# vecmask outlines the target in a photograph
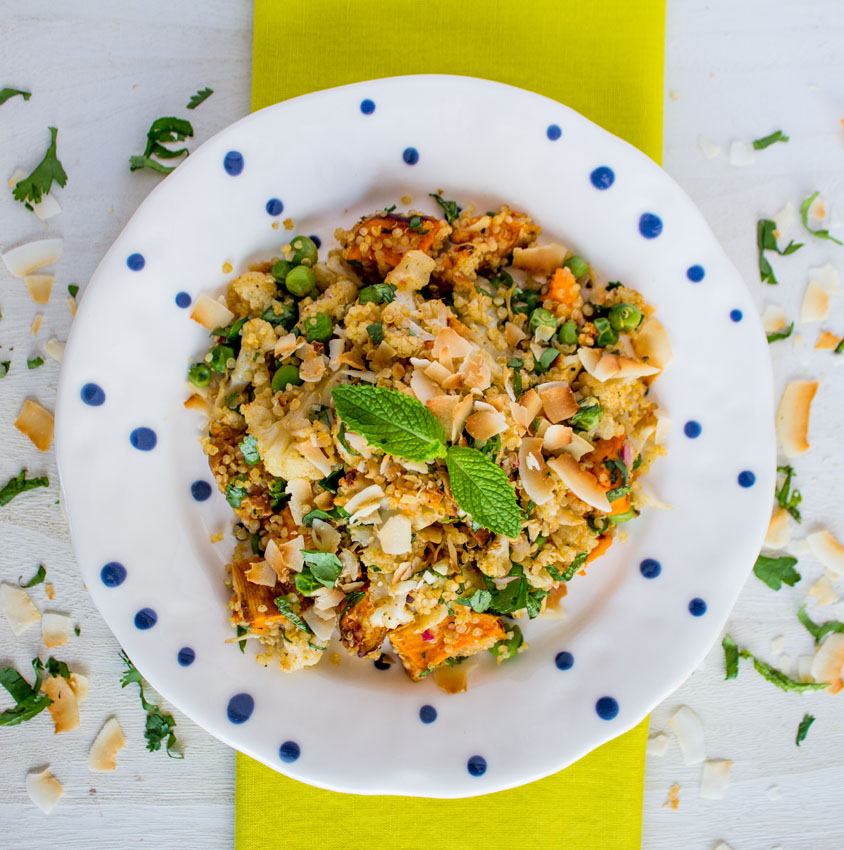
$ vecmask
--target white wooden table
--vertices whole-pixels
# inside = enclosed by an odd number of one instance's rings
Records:
[[[52,408],[59,369],[53,361],[30,373],[25,364],[52,335],[65,340],[70,322],[63,290],[74,281],[83,288],[103,253],[158,178],[127,171],[128,154],[139,152],[150,120],[164,114],[184,115],[188,95],[208,84],[216,93],[191,115],[198,143],[249,110],[252,0],[149,0],[141,5],[89,0],[1,0],[0,5],[0,84],[33,91],[29,104],[15,98],[0,108],[0,176],[35,165],[46,147],[48,124],[59,127],[59,152],[71,179],[59,196],[65,212],[45,226],[10,198],[0,201],[0,249],[48,231],[65,237],[65,251],[39,336],[28,333],[37,309],[21,284],[0,267],[0,360],[12,358],[12,373],[0,383],[0,484],[26,464],[33,474],[48,472],[52,486],[0,509],[0,579],[16,580],[44,563],[57,592],[53,602],[45,602],[43,584],[32,592],[40,608],[71,612],[83,630],[59,655],[91,675],[92,685],[80,732],[53,737],[47,715],[32,724],[0,731],[0,846],[12,850],[41,850],[59,841],[69,850],[134,846],[228,848],[233,842],[234,753],[177,714],[178,730],[188,755],[182,762],[146,752],[136,689],[120,690],[118,647],[91,603],[77,573],[60,508],[53,455],[40,456],[11,425],[23,398],[33,396]],[[755,221],[819,188],[839,211],[844,205],[844,58],[844,5],[838,0],[793,3],[789,0],[668,0],[664,166],[695,199],[748,282],[760,308],[773,299],[795,318],[806,282],[806,267],[832,261],[844,272],[844,248],[810,239],[808,248],[775,263],[782,283],[776,290],[760,284],[756,270]],[[647,765],[643,844],[646,850],[709,850],[722,838],[737,850],[844,848],[844,697],[784,694],[746,668],[735,682],[724,682],[721,650],[715,647],[701,670],[652,714],[652,729],[664,729],[672,709],[684,702],[697,710],[705,724],[708,755],[735,760],[732,783],[723,802],[698,797],[699,767],[684,767],[675,744]],[[816,398],[810,435],[813,450],[796,464],[804,500],[804,529],[827,525],[844,540],[844,517],[839,507],[844,465],[839,436],[844,358],[813,350],[817,327],[800,329],[807,347],[797,354],[789,340],[772,347],[778,390],[789,377],[808,375],[825,379]],[[792,663],[812,645],[794,615],[810,584],[823,572],[819,564],[806,557],[799,587],[775,593],[751,576],[728,626],[735,637],[771,661],[770,638],[783,634]],[[722,157],[708,162],[697,148],[699,133],[727,147],[732,138],[750,140],[782,127],[792,140],[760,152],[750,168],[734,168]],[[113,776],[89,773],[86,752],[104,717],[117,712],[129,740]],[[23,789],[26,771],[49,760],[67,793],[48,821],[33,807]],[[26,667],[38,648],[38,628],[17,643],[0,621],[0,662]],[[802,748],[793,745],[798,722],[807,710],[818,718]],[[835,298],[828,328],[844,334],[844,300]],[[669,787],[680,784],[680,809],[662,808]],[[814,612],[816,619],[843,618],[834,606]]]

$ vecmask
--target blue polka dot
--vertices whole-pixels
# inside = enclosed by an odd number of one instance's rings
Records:
[[[123,583],[127,576],[127,570],[120,562],[109,562],[101,570],[101,579],[104,585],[110,588],[116,587]]]
[[[706,613],[707,607],[706,602],[700,598],[693,598],[689,603],[688,608],[690,613],[695,617],[699,617]]]
[[[702,281],[705,276],[705,269],[700,265],[696,264],[687,269],[687,276],[689,280],[696,283]]]
[[[750,488],[755,484],[756,478],[755,474],[748,470],[740,472],[737,479],[740,486],[744,488]]]
[[[653,239],[657,237],[661,234],[663,227],[662,220],[656,215],[652,213],[645,213],[641,215],[639,222],[639,230],[642,236],[649,239]]]
[[[237,176],[243,171],[244,165],[244,160],[243,156],[240,152],[232,150],[226,153],[223,163],[224,168],[227,173],[233,176]]]
[[[691,439],[696,439],[702,432],[702,427],[698,421],[690,420],[684,424],[684,432],[687,437]]]
[[[654,559],[649,558],[643,560],[640,564],[640,573],[647,579],[654,579],[660,575],[662,568],[660,563]]]
[[[432,705],[423,705],[419,711],[419,716],[421,721],[426,724],[433,723],[437,718],[437,711]]]
[[[279,756],[281,760],[287,763],[295,762],[300,757],[301,751],[300,747],[295,741],[286,741],[279,747]]]
[[[318,250],[321,246],[321,240],[319,236],[315,234],[311,234],[309,238],[312,240],[317,248]]]
[[[205,481],[201,480],[197,480],[191,484],[191,493],[193,498],[197,501],[205,501],[210,497],[212,490],[211,485]]]
[[[105,394],[101,387],[94,383],[86,383],[82,388],[80,394],[82,401],[89,406],[99,406],[103,404],[105,400]]]
[[[157,614],[152,608],[143,608],[137,612],[134,618],[134,625],[140,630],[147,630],[153,627],[157,622]]]
[[[467,769],[470,774],[475,777],[480,777],[487,771],[487,763],[484,757],[478,755],[474,755],[468,759],[467,765]]]
[[[547,127],[546,133],[549,140],[554,141],[558,140],[562,136],[562,131],[560,127],[556,124],[552,124]]]
[[[374,101],[368,98],[361,101],[360,106],[360,111],[365,115],[370,115],[374,112],[376,107]]]
[[[129,269],[135,271],[139,271],[143,269],[145,265],[145,258],[139,253],[134,253],[129,255],[126,262]]]
[[[175,302],[177,306],[184,309],[190,306],[192,302],[191,296],[186,292],[183,291],[178,293],[175,297]]]
[[[178,651],[177,659],[180,666],[186,667],[191,665],[195,661],[196,655],[195,651],[190,647],[183,647]]]
[[[555,655],[555,664],[558,669],[563,671],[571,669],[574,663],[574,657],[569,651],[562,651]]]
[[[383,654],[373,662],[376,669],[383,671],[388,670],[392,666],[390,662],[386,660],[386,658]]]
[[[590,180],[595,188],[601,190],[605,190],[613,185],[615,178],[613,170],[606,166],[600,166],[592,171],[590,175]]]
[[[271,198],[266,203],[265,207],[268,214],[272,216],[277,216],[281,214],[284,208],[283,202],[277,198]]]
[[[595,708],[599,717],[605,720],[612,720],[619,714],[619,706],[617,701],[613,698],[608,696],[603,696],[597,702]]]
[[[133,430],[130,435],[130,442],[132,446],[141,451],[151,451],[156,445],[157,441],[157,437],[154,431],[147,427],[140,427]]]
[[[419,153],[417,149],[413,147],[408,147],[403,151],[402,156],[405,163],[409,165],[415,165],[419,160]]]
[[[230,722],[238,725],[246,722],[250,717],[254,709],[254,699],[250,694],[244,693],[238,693],[229,700],[227,708],[227,716]]]
[[[743,317],[742,311],[738,309],[733,309],[730,313],[730,317],[733,322],[740,322]]]

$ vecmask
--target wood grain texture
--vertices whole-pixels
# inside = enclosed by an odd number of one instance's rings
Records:
[[[33,91],[32,101],[12,100],[0,108],[0,178],[35,165],[46,146],[48,125],[59,127],[59,152],[70,178],[66,189],[57,191],[65,212],[45,225],[9,198],[0,202],[0,250],[47,232],[66,238],[50,304],[36,309],[22,284],[0,267],[0,360],[12,358],[12,371],[0,388],[0,484],[26,464],[32,474],[49,473],[51,484],[0,509],[0,580],[15,580],[44,563],[57,595],[47,604],[42,585],[32,591],[39,608],[73,613],[83,633],[55,654],[91,675],[91,699],[83,706],[81,730],[54,738],[47,715],[18,728],[0,730],[0,846],[14,850],[42,850],[59,834],[67,850],[148,846],[163,850],[232,847],[234,754],[176,712],[187,757],[181,762],[145,750],[137,689],[120,690],[118,646],[90,601],[78,575],[59,499],[53,454],[39,455],[11,425],[22,400],[30,395],[52,409],[59,370],[53,361],[30,373],[25,364],[52,335],[65,340],[71,319],[63,296],[72,281],[83,289],[101,256],[159,177],[128,171],[128,156],[141,150],[149,123],[162,114],[190,115],[199,143],[249,110],[252,4],[247,0],[149,0],[141,6],[92,0],[56,4],[43,0],[0,2],[3,84]],[[806,281],[805,268],[832,261],[844,272],[844,248],[814,240],[792,257],[774,259],[781,286],[767,287],[758,282],[754,238],[756,217],[775,214],[789,198],[794,204],[819,187],[838,210],[844,209],[844,138],[839,121],[844,115],[844,16],[839,0],[795,4],[781,0],[669,0],[665,114],[665,166],[698,204],[755,295],[759,308],[775,302],[796,318]],[[668,716],[680,703],[692,706],[705,722],[708,755],[735,760],[733,779],[723,802],[699,799],[700,768],[683,766],[676,744],[647,765],[643,845],[646,850],[710,850],[722,838],[736,850],[769,850],[774,847],[839,850],[844,844],[843,696],[784,694],[744,667],[738,680],[724,683],[721,650],[716,648],[698,671],[652,715],[652,730],[667,729]],[[809,453],[796,464],[804,497],[804,530],[828,525],[843,540],[844,526],[836,494],[844,472],[838,429],[844,358],[812,350],[818,329],[806,327],[802,355],[787,341],[771,346],[778,391],[790,377],[823,377],[813,411]],[[738,641],[771,662],[770,638],[784,634],[791,659],[809,651],[812,643],[794,616],[807,588],[823,571],[810,557],[799,565],[805,580],[776,594],[751,576],[730,621],[729,629]],[[792,141],[758,153],[754,166],[737,170],[722,157],[709,162],[697,150],[698,134],[716,140],[726,150],[732,138],[750,140],[782,127]],[[91,774],[87,768],[87,750],[105,718],[117,714],[129,740],[113,775]],[[68,791],[50,817],[51,835],[23,789],[27,770],[48,762]],[[5,622],[0,622],[0,662],[26,667],[40,646],[37,628],[15,642]],[[798,723],[806,710],[818,719],[799,750],[793,744]],[[191,114],[184,109],[190,94],[208,84],[216,93]],[[836,297],[826,329],[844,333],[844,301]],[[681,786],[678,811],[661,807],[673,781]],[[29,335],[30,322],[40,308],[46,317],[38,337]],[[843,617],[844,612],[810,607],[816,618]],[[738,376],[725,376],[726,391],[742,391]],[[782,799],[768,798],[774,786]]]

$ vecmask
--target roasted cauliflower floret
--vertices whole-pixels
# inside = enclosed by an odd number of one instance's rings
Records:
[[[227,300],[229,308],[236,313],[248,312],[259,315],[267,309],[277,294],[276,282],[272,275],[256,271],[250,271],[238,277],[231,285],[228,292]]]

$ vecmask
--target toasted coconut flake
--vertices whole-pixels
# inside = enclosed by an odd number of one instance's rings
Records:
[[[312,524],[312,536],[314,543],[316,549],[323,552],[336,553],[339,548],[341,540],[341,534],[329,523],[321,519],[316,518]]]
[[[399,514],[389,518],[377,532],[381,547],[385,554],[392,555],[400,555],[412,552],[411,523],[409,517]]]
[[[34,274],[24,276],[24,281],[34,302],[38,304],[44,304],[48,303],[54,280],[54,275],[42,274]]]
[[[504,332],[506,342],[512,347],[515,347],[528,336],[523,330],[513,323],[508,321],[505,325]]]
[[[808,273],[809,279],[815,281],[830,295],[841,295],[841,290],[839,274],[835,267],[828,263],[824,267],[809,268]]]
[[[315,607],[311,607],[302,612],[302,617],[309,626],[318,640],[326,642],[330,639],[335,629],[336,619],[335,617],[328,619],[322,617]]]
[[[659,373],[660,369],[653,365],[647,364],[627,357],[617,356],[617,372],[612,376],[616,379],[629,379],[647,377]],[[604,355],[606,357],[613,355]]]
[[[45,612],[42,617],[42,635],[45,646],[50,649],[64,645],[68,641],[72,624],[71,616],[53,612]]]
[[[827,316],[829,312],[829,294],[818,282],[811,280],[808,284],[806,289],[801,308],[800,322],[805,323],[816,322],[824,320]]]
[[[586,454],[592,451],[594,447],[591,443],[576,433],[572,432],[571,437],[571,441],[563,446],[563,450],[574,457],[577,462]]]
[[[697,764],[703,761],[705,756],[704,730],[699,716],[692,710],[686,706],[680,706],[671,717],[669,722],[674,732],[681,750],[684,762],[688,765]]]
[[[43,195],[41,201],[32,205],[33,211],[40,220],[47,220],[62,212],[62,209],[57,199],[52,195]]]
[[[299,535],[279,545],[272,537],[266,548],[264,557],[282,581],[288,578],[289,572],[301,572],[304,565],[304,557],[302,553],[304,549],[304,538]]]
[[[34,401],[27,399],[22,406],[14,425],[20,431],[27,436],[40,451],[45,452],[49,450],[53,441],[54,418],[52,414]]]
[[[63,360],[66,344],[52,337],[46,344],[44,348],[46,354],[57,362],[62,362]]]
[[[534,276],[541,277],[548,277],[559,267],[563,265],[567,251],[565,247],[557,243],[550,243],[545,245],[523,248],[515,247],[513,254],[513,260],[512,264],[514,268],[523,270]]]
[[[385,494],[381,486],[374,484],[365,488],[351,497],[344,507],[351,514],[355,514],[362,508],[372,503],[379,505]]]
[[[70,686],[76,696],[77,703],[81,704],[87,700],[89,693],[89,678],[76,672],[71,672],[70,677]]]
[[[40,313],[35,315],[31,324],[30,329],[30,334],[34,336],[38,334],[40,330],[43,320],[43,314]]]
[[[116,754],[125,746],[126,741],[117,717],[111,717],[104,724],[94,741],[89,752],[88,766],[92,772],[109,772],[116,770]]]
[[[765,547],[772,549],[783,549],[788,546],[791,540],[791,532],[789,522],[789,513],[783,508],[777,508],[772,516],[764,542]]]
[[[824,575],[819,578],[807,591],[807,595],[813,597],[817,600],[818,605],[823,607],[837,602],[838,597],[833,587],[828,578]]]
[[[674,358],[668,334],[661,322],[655,318],[650,318],[643,323],[632,338],[632,344],[637,357],[660,370],[664,369]]]
[[[48,765],[41,773],[32,772],[28,773],[26,779],[26,790],[33,803],[45,814],[50,813],[64,793],[64,788],[53,776]]]
[[[433,362],[422,367],[425,375],[431,380],[439,384],[450,377],[452,373],[444,366],[438,362]]]
[[[198,394],[194,393],[186,399],[183,405],[186,409],[195,411],[204,415],[209,415],[211,410],[211,405],[207,399]]]
[[[476,440],[488,440],[506,430],[507,424],[503,415],[497,412],[482,411],[471,414],[466,420],[465,427],[469,434]]]
[[[820,350],[835,350],[842,340],[842,338],[830,332],[826,331],[821,333],[815,346],[815,349]]]
[[[517,426],[524,430],[529,429],[535,417],[532,417],[527,409],[516,401],[510,401],[509,406],[511,414]]]
[[[775,235],[777,239],[781,239],[790,231],[794,216],[794,205],[789,201],[785,205],[773,218],[776,226],[776,230]]]
[[[329,366],[335,372],[341,364],[338,362],[338,358],[342,355],[345,345],[345,341],[343,338],[335,337],[329,341],[328,347],[329,355]]]
[[[246,579],[253,584],[272,587],[276,584],[277,578],[277,574],[271,565],[265,560],[259,560],[252,563],[251,567],[245,573]]]
[[[25,589],[4,583],[0,587],[0,607],[15,636],[18,636],[40,620],[41,616]]]
[[[578,411],[579,407],[569,386],[562,382],[554,382],[539,387],[538,392],[545,414],[552,424],[556,424],[572,416]]]
[[[669,436],[672,423],[672,419],[668,416],[666,411],[658,408],[655,412],[657,418],[657,422],[654,434],[654,441],[657,445],[661,445],[667,442]]]
[[[531,422],[536,418],[542,408],[542,400],[535,389],[531,389],[522,396],[519,403],[527,412]]]
[[[844,548],[829,531],[824,530],[808,535],[807,540],[810,551],[821,563],[837,577],[844,577]]]
[[[463,384],[466,388],[483,391],[489,388],[491,381],[491,369],[483,352],[478,349],[465,358],[459,370],[463,379]]]
[[[836,693],[840,691],[844,685],[842,681],[842,666],[844,666],[844,634],[838,633],[831,633],[825,637],[816,651],[810,667],[810,671],[813,681],[820,683],[828,683],[830,692]]]
[[[522,485],[529,498],[537,505],[541,505],[548,501],[553,495],[554,483],[550,476],[544,459],[542,455],[542,439],[537,437],[524,437],[519,448],[519,477]]]
[[[751,165],[755,160],[755,150],[751,144],[740,140],[733,140],[730,145],[728,158],[731,166],[738,167],[745,167]]]
[[[322,378],[326,370],[327,361],[324,356],[315,352],[311,349],[305,356],[302,361],[299,374],[302,380],[308,383],[316,383]]]
[[[811,404],[818,387],[818,381],[789,381],[783,393],[776,416],[776,430],[786,456],[790,458],[798,456],[808,451],[810,445],[807,439]]]
[[[11,274],[16,277],[23,278],[40,268],[55,263],[60,259],[63,249],[63,240],[59,238],[51,238],[26,243],[3,253],[2,258]]]
[[[698,138],[698,146],[704,156],[710,160],[719,156],[721,152],[721,146],[707,138],[700,136]]]
[[[596,378],[595,372],[602,357],[602,353],[600,349],[580,347],[576,353],[584,369],[592,376]]]
[[[474,399],[473,395],[465,395],[457,404],[454,408],[451,430],[451,441],[456,442],[463,430],[466,422],[472,410]]]
[[[442,394],[439,386],[425,374],[423,370],[415,368],[410,379],[410,386],[412,391],[418,400],[424,403]]]
[[[676,782],[670,786],[666,800],[663,804],[664,808],[669,808],[675,811],[679,808],[679,795],[680,787]]]
[[[451,433],[455,409],[460,400],[459,396],[453,395],[438,395],[424,402],[426,406],[444,428],[447,434]]]
[[[235,318],[234,314],[225,305],[203,293],[196,301],[190,316],[193,320],[210,330],[220,327],[228,326]]]
[[[664,733],[660,732],[651,736],[647,739],[646,750],[646,755],[654,757],[662,757],[667,750],[670,741],[669,737]]]
[[[289,333],[280,337],[277,341],[274,348],[274,356],[278,358],[283,359],[292,354],[298,348],[299,342],[297,337],[293,333]]]
[[[554,424],[546,428],[543,435],[543,450],[550,452],[554,452],[562,450],[569,446],[573,440],[574,434],[571,427],[558,424]],[[588,444],[587,452],[592,449],[591,444]]]
[[[315,466],[323,476],[327,476],[332,472],[332,467],[330,462],[321,448],[313,444],[309,439],[295,445],[296,449],[309,461]]]
[[[733,762],[729,760],[719,759],[707,759],[704,763],[701,780],[700,791],[701,798],[715,800],[723,799],[730,779],[730,774]]]
[[[564,453],[547,461],[548,467],[558,475],[568,489],[577,497],[599,511],[605,513],[610,513],[612,508],[604,492],[593,475],[580,467],[577,461],[569,454]]]
[[[784,310],[780,307],[776,305],[768,305],[762,315],[762,324],[766,334],[774,333],[785,328],[787,324]]]
[[[294,521],[297,525],[301,525],[303,517],[313,497],[311,485],[307,479],[299,478],[289,480],[285,489],[285,492],[291,495],[289,506]]]
[[[77,697],[69,683],[62,676],[47,676],[42,683],[41,689],[52,701],[48,708],[53,720],[56,734],[76,729],[79,725],[79,714]]]
[[[77,311],[78,307],[76,299],[72,296],[68,296],[66,300],[67,305],[72,318],[76,316]]]
[[[450,327],[446,327],[439,331],[433,345],[432,354],[434,358],[439,360],[442,356],[460,359],[467,357],[472,351],[474,347],[471,342],[465,339]]]

